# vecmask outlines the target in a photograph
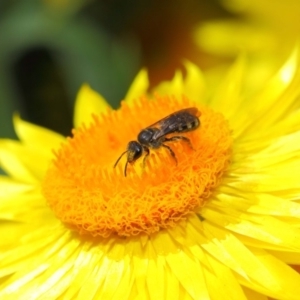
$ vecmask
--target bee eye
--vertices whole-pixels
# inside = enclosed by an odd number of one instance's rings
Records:
[[[130,141],[128,145],[128,151],[127,158],[128,162],[132,162],[136,160],[141,156],[143,152],[143,148],[139,143],[135,141]]]

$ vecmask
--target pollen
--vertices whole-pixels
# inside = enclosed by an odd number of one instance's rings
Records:
[[[142,234],[151,234],[163,229],[175,226],[179,222],[185,220],[189,215],[201,210],[219,183],[230,162],[232,138],[228,124],[222,115],[186,97],[178,99],[172,96],[163,96],[155,95],[151,100],[145,96],[130,105],[123,101],[119,110],[110,110],[100,115],[94,115],[92,122],[72,131],[72,135],[57,151],[44,179],[42,189],[48,204],[58,218],[67,226],[83,234],[104,237],[112,235],[131,236]],[[171,141],[167,144],[175,154],[176,160],[165,147],[150,149],[150,153],[144,163],[144,154],[134,162],[127,165],[127,176],[123,176],[127,158],[125,154],[114,169],[115,162],[127,148],[128,143],[136,140],[140,131],[175,112],[188,107],[196,107],[200,113],[200,126],[188,132],[171,134],[176,136],[181,135],[190,140],[190,144],[181,139]]]

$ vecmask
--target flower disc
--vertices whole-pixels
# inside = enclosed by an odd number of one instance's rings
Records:
[[[94,116],[93,121],[89,126],[83,126],[73,131],[73,136],[55,153],[56,157],[49,169],[43,182],[43,192],[50,206],[60,220],[83,234],[106,237],[115,234],[122,236],[129,236],[143,233],[150,234],[162,228],[172,227],[179,221],[202,206],[218,184],[229,162],[232,138],[227,123],[223,116],[184,97],[180,101],[174,98],[157,96],[152,100],[142,98],[130,107],[124,101],[118,111],[111,111],[99,116]],[[184,133],[176,133],[172,136],[182,135],[190,140],[192,147],[183,140],[168,142],[168,146],[172,149],[176,157],[176,161],[166,148],[150,149],[150,154],[143,165],[143,157],[139,158],[132,164],[128,164],[126,178],[123,174],[126,160],[125,154],[114,169],[115,162],[126,149],[128,142],[136,139],[141,130],[175,112],[188,107],[197,107],[200,113],[200,125],[197,129]]]

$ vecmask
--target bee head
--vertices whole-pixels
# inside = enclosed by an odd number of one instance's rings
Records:
[[[124,175],[126,176],[127,167],[128,163],[132,163],[138,159],[143,153],[143,148],[141,144],[136,141],[132,141],[128,143],[127,150],[120,155],[120,156],[114,165],[114,169],[115,168],[120,160],[123,156],[123,155],[127,153],[127,159],[124,170]]]
[[[127,162],[131,163],[138,159],[143,153],[143,148],[141,144],[136,141],[132,141],[128,143],[127,150]]]

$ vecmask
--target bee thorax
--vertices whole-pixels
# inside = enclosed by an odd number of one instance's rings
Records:
[[[137,140],[138,138],[139,143],[140,143],[144,145],[149,145],[152,141],[154,134],[159,130],[155,128],[148,128],[143,130],[139,133]]]

